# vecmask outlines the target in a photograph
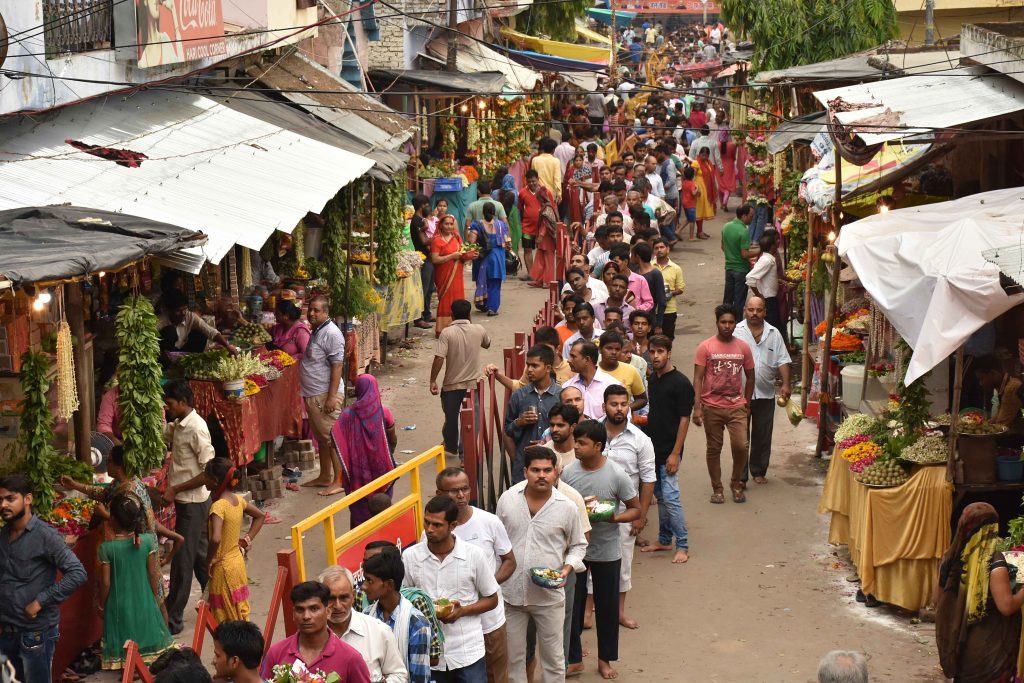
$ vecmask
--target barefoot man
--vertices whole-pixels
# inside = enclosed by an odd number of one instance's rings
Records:
[[[650,339],[649,348],[653,372],[649,382],[650,411],[646,430],[654,445],[657,478],[655,484],[654,494],[658,501],[659,523],[658,542],[641,548],[641,552],[674,551],[673,563],[684,563],[688,561],[688,533],[679,493],[678,472],[695,396],[693,387],[688,378],[676,369],[671,356],[672,340],[665,335],[655,335]]]

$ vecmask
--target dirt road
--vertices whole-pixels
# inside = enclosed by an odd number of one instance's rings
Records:
[[[705,441],[702,429],[691,427],[681,468],[681,494],[690,535],[691,559],[687,565],[672,565],[668,554],[636,554],[633,589],[626,608],[641,623],[638,631],[621,630],[620,680],[800,683],[815,681],[818,658],[831,649],[856,649],[868,655],[872,681],[941,681],[931,624],[911,625],[910,614],[867,609],[853,601],[855,586],[844,580],[851,570],[825,542],[828,519],[816,511],[826,464],[812,458],[814,434],[811,423],[792,429],[783,411],[777,411],[772,465],[765,486],[751,485],[747,504],[712,505],[704,455]],[[440,402],[427,391],[433,334],[417,331],[405,348],[392,347],[391,362],[379,375],[384,402],[394,412],[399,428],[399,449],[418,453],[439,442],[441,418]],[[683,268],[688,287],[681,298],[679,330],[673,355],[678,367],[690,377],[695,346],[714,331],[713,306],[721,301],[723,261],[717,240],[723,220],[708,226],[715,240],[686,244],[672,256]],[[284,523],[267,527],[256,542],[249,568],[253,586],[253,622],[263,625],[276,569],[274,552],[288,546],[288,525],[319,509],[324,501],[307,491],[288,493],[270,509]],[[528,328],[545,295],[515,280],[506,284],[500,317],[478,319],[490,330],[493,343],[485,358],[500,365],[501,348],[511,345],[514,331]],[[309,558],[324,558],[322,542],[314,532],[309,533]],[[595,657],[588,657],[583,681],[598,681]],[[649,536],[656,529],[657,513],[652,509]],[[587,632],[584,643],[594,651],[593,632]],[[203,659],[210,661],[213,647],[207,644]],[[424,485],[424,493],[432,493],[433,485]]]

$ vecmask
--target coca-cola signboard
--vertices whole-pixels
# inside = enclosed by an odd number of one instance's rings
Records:
[[[144,68],[201,60],[226,53],[226,47],[221,0],[133,0],[135,5],[136,50],[138,66]]]

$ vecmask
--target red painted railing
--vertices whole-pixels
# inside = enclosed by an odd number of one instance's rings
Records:
[[[504,432],[504,418],[510,394],[505,390],[499,398],[499,385],[492,375],[477,382],[464,399],[460,416],[460,425],[464,466],[471,483],[471,499],[475,505],[493,512],[501,493],[511,484],[510,467],[515,446]],[[551,281],[549,285],[548,298],[535,316],[529,331],[514,332],[513,346],[503,349],[503,371],[506,376],[516,379],[522,376],[525,366],[525,353],[533,345],[535,330],[542,326],[555,326],[559,304],[560,281]],[[555,274],[560,277],[567,267],[573,248],[573,238],[564,224],[559,224],[556,239]]]
[[[124,646],[126,654],[121,683],[131,683],[135,680],[136,676],[144,683],[153,683],[153,678],[142,658],[139,652],[137,644],[133,641],[129,639]]]

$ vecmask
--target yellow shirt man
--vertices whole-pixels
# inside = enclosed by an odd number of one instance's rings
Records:
[[[677,313],[678,310],[676,298],[671,292],[684,290],[686,285],[681,267],[677,264],[670,260],[663,266],[655,261],[654,264],[662,273],[665,285],[669,293],[665,311],[666,314]]]
[[[624,386],[629,393],[629,399],[631,403],[637,395],[646,394],[646,391],[643,380],[639,372],[633,365],[625,363],[619,362],[614,370],[607,370],[602,367],[600,369],[610,375]]]
[[[553,154],[543,153],[536,156],[532,161],[531,167],[538,172],[539,180],[542,185],[547,188],[554,198],[556,203],[561,202],[562,188],[562,183],[561,166],[557,158]]]

